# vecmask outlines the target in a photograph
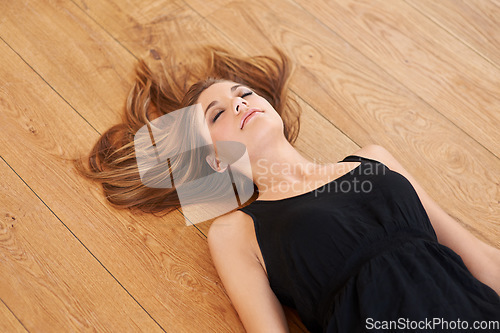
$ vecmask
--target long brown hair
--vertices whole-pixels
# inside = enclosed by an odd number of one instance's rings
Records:
[[[143,59],[138,62],[135,81],[126,102],[124,121],[111,127],[99,139],[87,157],[75,159],[75,167],[85,177],[101,183],[107,200],[118,208],[129,208],[155,214],[167,213],[179,207],[180,203],[175,188],[156,188],[144,185],[139,173],[134,146],[134,136],[140,128],[157,118],[177,110],[197,103],[200,94],[211,85],[222,80],[228,80],[248,86],[259,95],[267,99],[283,119],[285,137],[293,145],[299,133],[299,119],[301,110],[295,100],[288,98],[288,84],[292,69],[290,60],[283,52],[274,47],[278,57],[264,56],[244,57],[233,54],[216,47],[206,47],[201,52],[207,62],[202,66],[178,69],[173,62],[161,61],[162,70],[152,71]],[[173,145],[178,141],[173,137],[166,140]]]

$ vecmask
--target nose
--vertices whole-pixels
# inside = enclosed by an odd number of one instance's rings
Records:
[[[238,98],[236,101],[236,105],[234,109],[236,110],[236,113],[238,113],[242,111],[242,108],[248,107],[248,102],[245,100],[241,98]]]

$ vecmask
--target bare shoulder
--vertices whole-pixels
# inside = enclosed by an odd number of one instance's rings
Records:
[[[400,168],[400,164],[398,162],[390,152],[381,145],[374,144],[370,144],[363,147],[359,150],[353,154],[378,161],[382,163],[391,169],[395,168],[398,169]]]
[[[235,211],[216,218],[211,225],[207,237],[210,248],[213,250],[224,248],[240,246],[246,244],[245,240],[248,236],[248,226],[251,221],[251,217],[240,211]]]
[[[235,211],[215,219],[209,230],[208,237],[209,246],[213,261],[222,282],[247,332],[288,332],[286,318],[280,303],[270,286],[266,272],[255,252],[252,248],[255,244],[255,236],[252,218],[248,215],[240,211]]]

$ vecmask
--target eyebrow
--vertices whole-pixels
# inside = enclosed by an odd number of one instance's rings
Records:
[[[217,103],[217,101],[212,101],[207,107],[205,111],[205,117],[209,109]],[[232,91],[230,92],[234,92],[238,87],[243,86],[242,84],[238,84],[233,86],[232,86],[230,90]]]

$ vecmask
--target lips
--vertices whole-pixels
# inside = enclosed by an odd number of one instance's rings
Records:
[[[254,108],[250,109],[244,113],[240,124],[240,128],[241,130],[244,126],[248,118],[252,116],[254,113],[258,112],[262,112],[264,111],[257,109]]]

